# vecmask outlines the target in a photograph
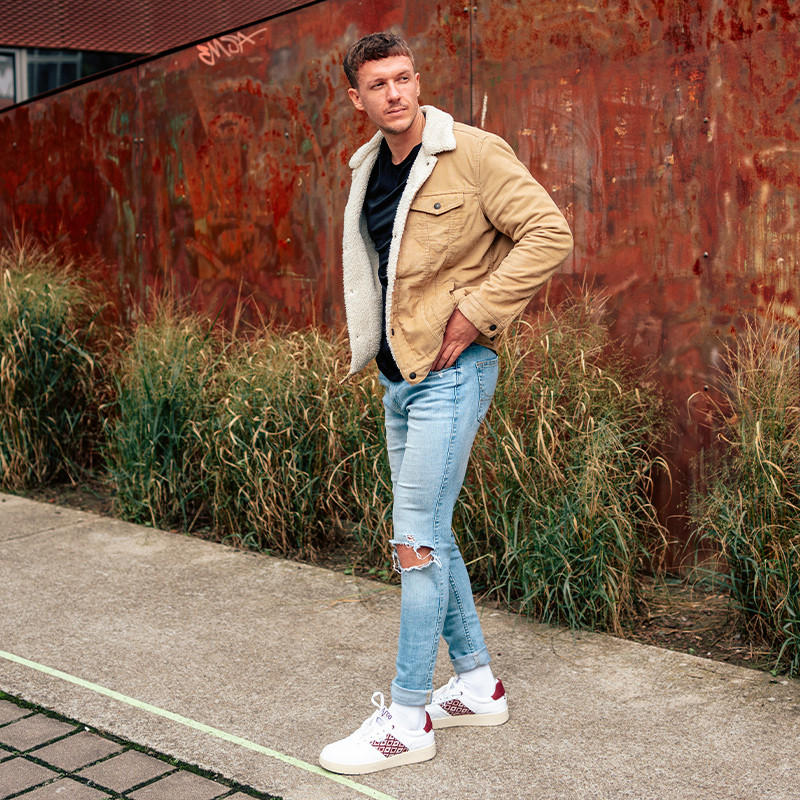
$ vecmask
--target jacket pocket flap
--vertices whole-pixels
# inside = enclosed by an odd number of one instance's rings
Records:
[[[427,213],[435,215],[439,215],[458,207],[462,205],[464,201],[464,197],[463,193],[452,193],[443,195],[419,195],[415,197],[411,205],[411,210]]]

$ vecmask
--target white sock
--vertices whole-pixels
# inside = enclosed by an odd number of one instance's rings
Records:
[[[496,686],[496,680],[489,665],[484,665],[459,674],[459,678],[469,693],[477,697],[485,697],[490,696],[494,693]]]
[[[402,705],[392,701],[389,711],[396,723],[401,727],[408,730],[421,730],[425,724],[425,706],[414,706]]]

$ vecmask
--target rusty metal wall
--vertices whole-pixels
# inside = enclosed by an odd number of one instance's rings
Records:
[[[565,265],[566,283],[588,280],[609,294],[614,330],[639,361],[656,361],[674,407],[674,435],[663,451],[673,466],[673,485],[663,479],[658,486],[659,502],[675,542],[668,557],[672,566],[694,557],[704,546],[686,539],[686,490],[698,482],[696,455],[712,445],[706,423],[712,399],[703,391],[713,380],[721,338],[741,324],[743,314],[773,302],[784,315],[796,321],[800,307],[800,251],[797,232],[800,221],[800,49],[797,3],[769,2],[568,2],[503,3],[496,0],[479,0],[474,8],[473,115],[476,123],[505,136],[567,214],[577,242],[574,257]]]
[[[115,282],[119,300],[139,294],[141,289],[134,235],[137,203],[135,182],[133,137],[136,123],[135,117],[137,77],[133,70],[114,75],[114,80],[88,83],[44,100],[0,112],[0,241],[10,241],[15,230],[51,242],[61,242],[67,251],[77,255],[102,257],[118,275]]]
[[[427,96],[468,117],[469,96],[469,19],[457,5],[457,14],[414,0],[400,6],[337,1],[301,10],[243,32],[237,39],[215,40],[144,65],[139,72],[139,118],[144,121],[140,176],[143,261],[147,281],[160,274],[179,279],[182,292],[194,291],[202,307],[215,309],[230,303],[239,294],[255,297],[262,314],[295,324],[320,323],[340,326],[343,320],[340,284],[340,232],[349,174],[346,164],[356,145],[372,134],[363,119],[359,119],[347,99],[341,61],[350,42],[365,30],[401,25],[415,45],[427,53],[431,71]],[[453,95],[447,90],[454,75],[461,76],[462,86]],[[430,47],[446,33],[445,47]]]
[[[140,299],[147,286],[166,279],[211,311],[230,306],[237,295],[253,296],[262,314],[294,324],[343,322],[339,269],[341,220],[349,178],[346,159],[372,132],[349,104],[340,63],[348,44],[365,32],[390,27],[403,30],[417,53],[425,101],[440,105],[459,118],[503,135],[564,210],[575,232],[576,248],[551,292],[556,296],[586,280],[607,293],[615,331],[638,360],[657,360],[661,378],[675,404],[675,436],[666,446],[675,482],[659,484],[659,499],[676,542],[669,563],[695,552],[684,525],[685,489],[696,481],[692,458],[709,444],[703,397],[687,410],[687,399],[711,380],[721,337],[738,326],[744,313],[776,301],[785,317],[800,317],[797,229],[800,210],[800,80],[799,3],[786,0],[563,1],[479,0],[431,4],[420,0],[328,1],[180,51],[0,114],[0,232],[23,227],[83,255],[97,255],[113,267],[121,304]]]

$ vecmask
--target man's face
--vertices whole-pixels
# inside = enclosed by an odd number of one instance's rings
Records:
[[[419,73],[414,74],[411,60],[406,56],[398,55],[364,63],[358,71],[358,89],[349,89],[349,95],[357,110],[364,111],[377,128],[386,134],[402,134],[410,128],[419,111],[418,97],[420,92]]]

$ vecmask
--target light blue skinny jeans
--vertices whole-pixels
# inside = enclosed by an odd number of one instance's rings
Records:
[[[429,703],[440,636],[445,639],[456,674],[491,662],[473,600],[469,577],[451,527],[453,510],[464,479],[475,435],[490,405],[498,377],[498,356],[486,347],[471,344],[450,368],[430,373],[420,384],[393,383],[380,376],[385,392],[383,399],[388,452],[394,493],[392,545],[433,548],[431,562],[400,570],[401,576],[401,614],[396,675],[391,688],[393,702],[417,706]]]

